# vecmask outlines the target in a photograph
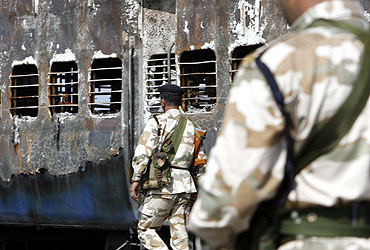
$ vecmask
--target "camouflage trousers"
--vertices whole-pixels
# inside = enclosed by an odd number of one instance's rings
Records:
[[[170,230],[171,238],[170,242],[172,249],[186,250],[189,249],[189,241],[186,229],[186,222],[188,218],[190,210],[190,200],[191,194],[182,193],[180,194],[150,194],[145,197],[142,205],[142,209],[138,225],[138,236],[143,246],[148,249],[163,250],[169,249],[157,233],[164,221],[168,219]]]
[[[370,250],[370,238],[366,239],[367,238],[343,237],[330,238],[328,237],[309,237],[305,238],[288,242],[280,246],[278,250],[330,250]]]

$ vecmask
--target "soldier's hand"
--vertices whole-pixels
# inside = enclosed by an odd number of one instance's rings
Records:
[[[136,201],[138,201],[139,197],[139,191],[140,187],[139,182],[133,182],[130,187],[130,194],[132,198]]]

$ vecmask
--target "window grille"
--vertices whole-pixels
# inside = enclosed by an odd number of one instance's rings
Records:
[[[159,54],[151,56],[149,60],[147,60],[146,73],[146,91],[145,100],[147,104],[147,110],[152,113],[159,113],[161,109],[160,99],[158,89],[161,86],[168,83],[168,65],[167,54]],[[176,73],[175,54],[172,52],[170,61],[171,67],[171,84],[176,84]]]
[[[54,62],[51,67],[51,70],[49,74],[49,98],[50,102],[49,109],[52,115],[56,113],[64,113],[62,112],[77,113],[78,111],[78,68],[76,63],[72,61],[68,62]]]
[[[38,70],[36,65],[28,64],[23,64],[21,65],[17,65],[13,67],[12,74],[10,77],[11,81],[10,90],[10,110],[12,115],[27,116],[36,117],[38,113],[38,101],[39,95]]]
[[[264,44],[254,44],[256,45],[244,46],[240,46],[235,48],[231,54],[230,61],[230,70],[231,80],[230,85],[234,80],[235,76],[239,66],[241,62],[244,58],[245,57],[250,54],[255,50],[263,45]]]
[[[102,59],[95,59],[92,64],[90,71],[90,81],[89,79],[90,87],[89,92],[90,104],[89,102],[90,109],[93,114],[105,113],[116,113],[121,110],[122,88],[122,61],[118,58],[106,58]]]
[[[210,111],[213,106],[215,105],[217,97],[216,74],[216,57],[214,52],[210,49],[199,50],[183,52],[180,58],[180,79],[181,85],[186,91],[183,108],[188,112]]]

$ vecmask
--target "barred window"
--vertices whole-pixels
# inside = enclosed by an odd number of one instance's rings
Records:
[[[49,98],[50,102],[49,109],[52,115],[56,113],[64,113],[62,112],[77,113],[78,111],[78,68],[76,63],[72,61],[67,62],[56,62],[52,63],[51,70],[49,74]]]
[[[38,70],[36,65],[30,64],[15,65],[12,70],[12,74],[10,77],[11,81],[10,90],[10,111],[12,115],[37,117],[38,111],[38,101],[39,95]]]
[[[116,113],[121,110],[122,88],[122,61],[118,58],[105,58],[103,59],[94,59],[90,70],[90,79],[89,81],[90,85],[89,92],[90,104],[89,102],[90,109],[93,114],[105,113]]]
[[[150,57],[147,61],[146,72],[146,91],[145,100],[147,104],[147,110],[152,113],[157,113],[161,110],[160,99],[158,89],[158,87],[168,83],[168,58],[167,54],[157,54],[159,55],[154,55]],[[170,59],[171,68],[171,84],[176,84],[176,72],[175,55],[173,52]]]
[[[215,105],[217,97],[216,74],[216,57],[214,52],[210,49],[199,50],[183,52],[180,58],[179,67],[180,65],[180,79],[181,87],[186,90],[184,101],[184,109],[188,112],[203,112],[210,111],[213,106]]]
[[[230,70],[231,80],[230,85],[234,79],[239,66],[241,62],[244,58],[255,50],[263,45],[264,44],[254,44],[256,45],[242,46],[236,47],[231,54],[230,61]]]

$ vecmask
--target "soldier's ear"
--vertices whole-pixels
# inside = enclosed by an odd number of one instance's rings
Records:
[[[166,106],[166,101],[165,100],[161,98],[161,104],[162,108]]]

